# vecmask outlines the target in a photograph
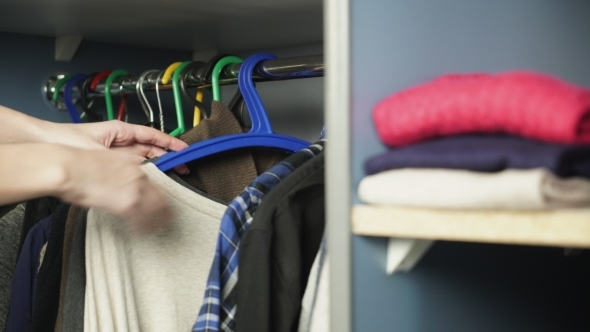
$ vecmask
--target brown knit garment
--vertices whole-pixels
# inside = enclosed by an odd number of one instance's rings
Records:
[[[285,158],[287,154],[281,151],[270,149],[256,148],[235,150],[219,153],[187,164],[190,170],[189,174],[180,177],[194,187],[205,192],[214,197],[226,202],[230,202],[253,180],[259,175]],[[213,101],[210,118],[202,120],[200,124],[181,136],[180,139],[187,143],[192,144],[220,136],[243,133],[244,130],[228,108],[221,103]]]
[[[62,274],[60,288],[59,308],[54,331],[57,332],[62,332],[63,312],[65,291],[67,280],[67,272],[69,264],[69,260],[76,223],[79,215],[84,208],[72,205],[69,209],[65,227],[63,249],[63,253]]]

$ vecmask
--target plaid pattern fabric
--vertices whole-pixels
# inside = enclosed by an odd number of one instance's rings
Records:
[[[222,218],[215,256],[210,272],[205,292],[204,300],[196,322],[193,327],[192,332],[213,331],[234,331],[236,322],[237,299],[238,265],[238,255],[240,239],[252,221],[253,217],[266,194],[300,166],[323,150],[325,141],[320,141],[292,155],[259,176],[241,193],[231,202]]]

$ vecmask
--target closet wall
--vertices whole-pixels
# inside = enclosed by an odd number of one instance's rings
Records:
[[[453,0],[438,1],[418,0],[351,0],[351,83],[352,183],[353,203],[357,203],[356,188],[364,173],[362,164],[367,158],[385,149],[376,136],[371,116],[372,106],[390,94],[446,73],[469,72],[495,72],[514,69],[529,69],[550,73],[577,84],[590,87],[590,2],[582,0],[563,1],[553,0],[503,0],[475,1]],[[590,256],[587,251],[575,257],[564,257],[562,248],[552,248],[440,242],[433,247],[411,272],[385,275],[386,239],[353,236],[352,256],[353,310],[353,331],[575,331],[590,330],[588,318],[590,291]]]

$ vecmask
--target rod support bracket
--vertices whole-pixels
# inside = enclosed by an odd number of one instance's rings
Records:
[[[192,54],[192,60],[195,61],[202,61],[206,62],[211,58],[216,55],[219,51],[214,49],[208,49],[206,50],[194,50]]]
[[[78,35],[69,35],[67,36],[60,36],[55,38],[55,61],[68,62],[72,60],[82,40],[82,36]]]
[[[386,272],[390,275],[398,271],[409,272],[414,267],[433,244],[435,241],[431,240],[396,238],[389,238],[387,252],[387,261]]]

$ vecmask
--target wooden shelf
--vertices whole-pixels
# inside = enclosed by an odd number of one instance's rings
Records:
[[[352,216],[352,227],[353,233],[358,235],[401,238],[474,242],[569,247],[590,248],[590,209],[572,209],[531,212],[505,211],[463,211],[435,210],[399,207],[358,205],[353,207]]]

